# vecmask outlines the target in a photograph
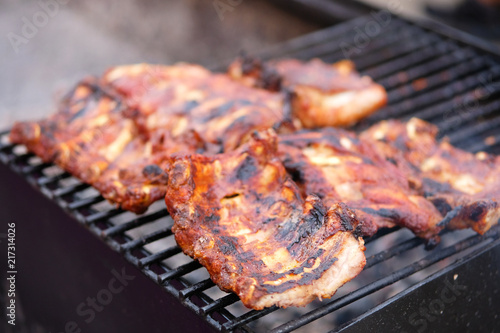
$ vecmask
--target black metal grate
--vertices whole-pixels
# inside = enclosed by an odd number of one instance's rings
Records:
[[[182,254],[175,242],[171,230],[172,222],[162,202],[154,204],[147,213],[139,216],[112,207],[93,188],[80,182],[53,165],[41,163],[37,157],[26,152],[24,147],[9,144],[6,139],[8,132],[0,133],[0,160],[24,176],[27,180],[90,230],[161,286],[165,290],[178,298],[179,302],[201,316],[216,329],[224,331],[238,330],[242,331],[269,330],[276,332],[287,332],[298,329],[319,331],[340,330],[360,316],[423,279],[432,279],[432,274],[464,258],[475,254],[496,243],[499,237],[499,229],[495,228],[482,237],[469,231],[457,231],[445,233],[441,244],[430,252],[425,251],[422,241],[413,237],[409,231],[401,229],[384,230],[367,241],[367,265],[361,275],[343,287],[331,300],[317,301],[302,309],[283,309],[271,308],[259,311],[245,309],[236,295],[221,292],[208,277],[207,273],[201,265]],[[416,116],[434,123],[440,127],[442,136],[447,136],[454,145],[474,152],[481,150],[499,154],[500,147],[500,62],[495,55],[400,19],[393,18],[390,24],[385,27],[352,57],[359,70],[385,86],[389,96],[389,105],[363,123],[361,127],[387,117],[406,118]],[[358,27],[363,28],[373,17],[367,16],[298,38],[268,50],[261,55],[266,58],[291,57],[306,59],[318,57],[330,62],[346,58],[341,49],[342,42],[353,45]]]

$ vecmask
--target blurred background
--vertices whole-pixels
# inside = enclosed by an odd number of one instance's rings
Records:
[[[254,51],[264,49],[269,46],[363,14],[369,13],[372,9],[364,4],[381,8],[387,6],[386,1],[379,0],[349,1],[332,1],[329,9],[335,18],[325,19],[317,15],[313,16],[305,12],[298,16],[290,11],[292,5],[286,1],[240,0],[205,0],[161,1],[111,0],[107,1],[39,0],[20,1],[0,0],[0,76],[0,129],[8,128],[15,120],[40,118],[51,113],[58,97],[85,75],[99,75],[112,65],[142,62],[167,64],[179,61],[195,62],[214,68],[228,62],[243,50]],[[401,0],[401,15],[420,19],[432,17],[433,12],[426,7],[426,2],[415,0]],[[445,11],[444,16],[438,13],[435,19],[446,19],[446,10],[455,8],[464,0],[440,0],[431,2]],[[484,35],[480,30],[468,29],[473,33]]]

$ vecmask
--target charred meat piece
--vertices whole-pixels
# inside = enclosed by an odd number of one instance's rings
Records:
[[[223,290],[234,292],[239,296],[245,306],[256,309],[273,306],[304,306],[316,298],[330,298],[339,287],[359,274],[365,265],[364,245],[355,216],[344,204],[325,205],[317,196],[309,196],[303,199],[299,189],[289,176],[278,158],[276,140],[271,131],[253,135],[249,142],[235,151],[210,157],[195,155],[175,158],[168,168],[169,179],[166,200],[167,207],[175,222],[172,229],[177,242],[184,252],[206,267],[213,281]]]
[[[156,175],[155,168],[161,169],[171,155],[201,153],[209,155],[232,150],[248,139],[252,131],[277,127],[288,122],[282,110],[283,100],[282,95],[241,85],[221,74],[214,74],[196,65],[180,64],[172,66],[157,66],[141,64],[117,67],[108,71],[101,79],[95,78],[83,81],[63,100],[57,113],[42,121],[17,123],[12,129],[10,138],[12,142],[26,144],[29,150],[34,152],[47,162],[53,162],[83,181],[96,187],[106,199],[136,213],[143,213],[154,201],[164,197],[166,189],[166,174]]]
[[[441,142],[436,141],[437,127],[422,120],[414,118],[406,123],[394,120],[381,122],[362,133],[361,137],[374,143],[375,149],[387,159],[392,161],[404,174],[413,188],[435,205],[442,214],[447,216],[444,222],[448,224],[447,228],[456,229],[471,228],[482,235],[500,220],[500,157],[495,157],[482,152],[473,154],[454,147],[445,140]]]
[[[387,96],[385,89],[366,76],[361,76],[355,70],[354,64],[350,61],[344,60],[331,65],[325,63],[318,59],[305,62],[294,59],[286,59],[271,61],[263,63],[253,58],[243,57],[230,64],[228,71],[230,76],[248,86],[265,88],[274,91],[284,89],[293,92],[292,112],[294,117],[298,119],[304,127],[311,128],[329,126],[349,126],[370,115],[378,109],[386,104]]]
[[[341,129],[327,128],[315,131],[307,130],[279,137],[279,152],[284,165],[300,188],[303,196],[315,194],[322,198],[327,206],[335,202],[344,202],[355,212],[361,223],[361,229],[364,236],[372,236],[379,228],[399,226],[408,228],[420,237],[436,242],[441,228],[438,224],[442,219],[441,213],[426,199],[410,186],[405,174],[392,163],[376,152],[370,143],[359,139],[354,133]]]
[[[120,97],[98,83],[98,79],[93,78],[81,82],[61,103],[58,112],[46,119],[38,122],[21,122],[14,125],[10,135],[10,141],[25,144],[29,150],[40,156],[43,160],[53,162],[85,182],[90,183],[96,180],[109,164],[119,156],[124,148],[136,134],[135,126],[132,121],[121,117],[124,107]]]
[[[212,152],[219,152],[232,150],[249,138],[250,133],[255,130],[261,130],[277,126],[286,121],[283,111],[283,95],[241,85],[223,74],[214,74],[197,65],[180,64],[173,66],[157,66],[141,64],[139,65],[118,67],[111,70],[105,75],[104,80],[125,96],[131,111],[128,116],[135,121],[141,132],[147,135],[159,129],[168,133],[172,139],[196,133]]]

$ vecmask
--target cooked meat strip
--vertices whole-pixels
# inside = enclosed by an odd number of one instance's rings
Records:
[[[246,85],[254,87],[261,87],[275,91],[281,89],[293,91],[292,113],[304,127],[311,128],[329,126],[349,126],[368,116],[387,103],[387,95],[383,87],[375,83],[368,76],[361,76],[355,70],[354,64],[350,61],[344,60],[331,65],[316,59],[307,62],[291,59],[276,60],[263,63],[253,58],[243,57],[230,64],[228,71],[230,76]]]
[[[387,159],[392,161],[405,175],[414,189],[418,191],[437,207],[443,215],[450,214],[446,220],[448,228],[455,229],[471,228],[482,235],[500,220],[500,157],[495,157],[482,152],[473,154],[454,147],[448,141],[437,142],[436,137],[438,131],[437,127],[420,119],[413,118],[406,123],[394,120],[380,122],[363,133],[361,137],[374,143],[376,150]]]
[[[235,151],[210,157],[199,155],[176,157],[168,168],[169,179],[166,200],[166,205],[175,222],[172,229],[177,242],[184,252],[198,261],[207,268],[212,280],[223,290],[235,292],[240,298],[245,306],[256,309],[277,305],[282,307],[303,306],[315,299],[331,297],[339,287],[359,274],[365,265],[364,245],[355,215],[343,204],[326,205],[316,196],[309,196],[303,199],[299,189],[286,172],[278,157],[276,139],[271,132],[253,134],[249,142]]]
[[[232,150],[246,140],[252,131],[266,129],[287,121],[283,112],[283,95],[241,85],[224,74],[214,74],[197,65],[180,64],[173,66],[157,66],[142,64],[138,65],[118,67],[105,74],[105,81],[124,95],[132,111],[129,115],[137,124],[143,133],[150,133],[160,128],[174,138],[193,131],[207,144],[218,147],[218,152]]]
[[[335,202],[345,202],[356,214],[361,222],[363,236],[372,236],[379,228],[399,226],[407,227],[420,237],[436,242],[441,228],[438,224],[442,219],[440,212],[428,201],[410,186],[405,174],[375,151],[369,142],[360,139],[353,133],[342,129],[327,128],[320,130],[306,130],[279,137],[279,152],[285,167],[301,189],[302,195],[316,194],[323,199],[327,206]]]
[[[166,189],[166,175],[156,175],[170,155],[178,153],[189,154],[199,153],[213,154],[232,150],[248,139],[252,131],[281,126],[290,122],[282,111],[284,99],[281,95],[240,85],[223,74],[214,74],[196,65],[180,64],[172,66],[157,66],[141,64],[117,67],[108,71],[101,79],[96,78],[83,81],[62,102],[57,113],[43,121],[15,123],[10,136],[12,142],[26,144],[29,149],[48,161],[54,162],[83,181],[91,184],[99,190],[106,199],[136,213],[142,213],[155,201],[164,197]]]
[[[17,123],[13,126],[10,136],[12,142],[25,144],[29,150],[40,156],[43,160],[53,162],[85,182],[90,183],[96,180],[112,161],[117,157],[136,134],[135,126],[131,120],[123,118],[121,114],[124,108],[120,98],[98,83],[98,79],[90,78],[79,83],[76,87],[61,103],[58,112],[46,119],[38,122],[23,122]]]
[[[113,111],[121,111],[120,106],[115,99],[110,96],[105,94],[98,84],[98,79],[94,78],[88,78],[79,83],[74,89],[63,98],[56,113],[44,120],[37,122],[28,121],[24,122],[17,122],[13,127],[10,134],[10,140],[15,143],[21,143],[27,146],[28,150],[33,152],[47,162],[54,160],[56,152],[54,149],[58,143],[70,140],[88,126],[93,126],[88,124],[89,120],[99,118],[99,123],[103,117],[107,117]]]

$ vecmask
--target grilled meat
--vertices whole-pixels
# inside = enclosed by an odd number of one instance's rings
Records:
[[[280,156],[287,170],[301,189],[302,196],[317,194],[328,206],[335,202],[344,202],[354,211],[361,222],[361,228],[363,236],[372,236],[379,228],[399,226],[407,227],[420,237],[436,242],[441,228],[438,224],[442,219],[441,213],[417,191],[412,189],[405,174],[375,150],[371,143],[360,139],[354,133],[341,129],[328,128],[314,131],[307,130],[288,135],[282,135],[279,139],[279,148]]]
[[[168,133],[171,138],[181,138],[195,132],[206,145],[210,153],[232,150],[246,140],[252,131],[266,129],[287,121],[283,112],[283,96],[279,94],[247,87],[235,82],[223,74],[214,74],[197,65],[180,64],[173,66],[156,66],[141,64],[133,66],[118,67],[109,71],[104,77],[105,81],[125,96],[131,111],[126,115],[137,124],[141,132],[147,136],[157,130]],[[200,153],[205,152],[201,148]]]
[[[123,105],[120,98],[100,85],[97,79],[90,78],[78,84],[74,90],[63,100],[57,113],[46,119],[39,122],[26,122],[16,123],[11,132],[10,138],[12,142],[25,144],[29,150],[41,157],[45,161],[55,162],[67,171],[86,182],[91,183],[97,179],[110,162],[116,158],[136,134],[133,122],[122,117]]]
[[[194,155],[175,158],[168,168],[169,178],[166,199],[167,207],[175,222],[172,229],[177,242],[184,252],[206,267],[213,281],[223,290],[235,292],[247,307],[258,309],[274,305],[283,306],[304,306],[317,297],[322,298],[331,297],[339,287],[359,274],[365,264],[363,239],[359,237],[358,223],[353,213],[343,204],[326,205],[316,196],[301,197],[299,189],[286,172],[278,157],[276,140],[271,131],[254,135],[248,143],[235,151],[210,157],[199,155]]]
[[[279,94],[240,85],[222,74],[214,74],[196,65],[180,64],[172,66],[156,66],[142,64],[117,67],[107,72],[102,79],[94,78],[83,81],[63,100],[57,113],[45,120],[38,122],[25,122],[14,124],[10,138],[12,142],[26,144],[29,150],[34,152],[47,162],[54,162],[83,181],[96,187],[104,197],[125,209],[139,213],[144,212],[151,203],[164,197],[166,188],[166,175],[159,172],[170,156],[177,153],[190,154],[198,153],[213,154],[232,150],[248,139],[251,132],[290,123],[283,113],[283,97]]]
[[[244,57],[237,60],[229,66],[228,71],[230,76],[248,86],[259,87],[275,91],[280,89],[284,89],[293,92],[292,110],[293,116],[299,120],[303,126],[309,128],[329,126],[349,126],[368,116],[387,103],[387,95],[383,87],[375,83],[367,76],[361,77],[355,70],[354,64],[350,61],[344,60],[331,65],[325,63],[318,59],[305,62],[293,59],[276,60],[263,63],[253,58]]]
[[[445,140],[437,143],[436,137],[438,130],[435,126],[419,119],[414,118],[406,123],[394,120],[381,122],[364,132],[361,137],[374,143],[374,148],[383,156],[394,163],[404,174],[413,188],[435,205],[446,218],[447,227],[453,229],[471,228],[477,232],[482,234],[498,223],[500,216],[500,158],[491,156],[483,152],[473,154],[454,147]]]

